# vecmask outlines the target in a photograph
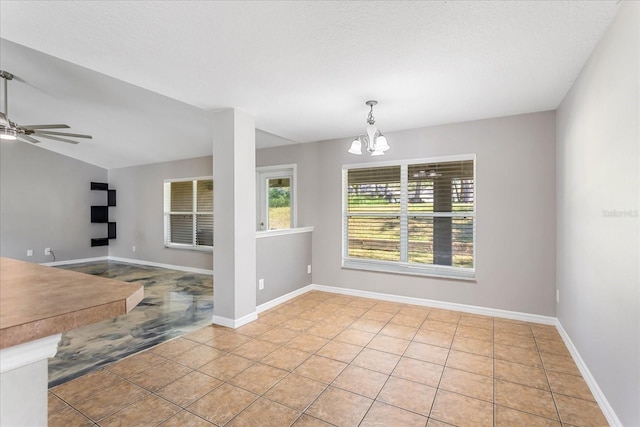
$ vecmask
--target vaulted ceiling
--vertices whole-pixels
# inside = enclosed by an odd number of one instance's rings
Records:
[[[75,146],[46,141],[43,147],[108,168],[163,161],[211,154],[209,111],[233,107],[244,111],[256,119],[259,146],[347,137],[362,132],[368,109],[363,103],[370,98],[380,101],[374,112],[380,129],[389,131],[553,109],[557,107],[603,33],[619,9],[619,1],[295,1],[119,1],[4,1],[0,2],[0,67],[20,77],[9,84],[10,118],[20,124],[62,122],[71,125],[73,131],[94,134],[94,140]]]

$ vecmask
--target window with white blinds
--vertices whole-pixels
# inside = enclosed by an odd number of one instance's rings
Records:
[[[213,246],[213,180],[209,177],[184,180],[164,180],[164,234],[165,246],[175,248],[182,248],[210,250]]]
[[[414,274],[462,278],[474,278],[475,271],[475,155],[402,162],[391,164],[344,166],[343,171],[343,267]]]

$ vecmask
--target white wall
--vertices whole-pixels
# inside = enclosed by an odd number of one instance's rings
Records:
[[[560,302],[557,306],[557,316],[624,426],[640,426],[640,343],[639,220],[639,117],[639,50],[639,2],[624,2],[617,17],[602,39],[557,111],[557,285],[560,292]],[[621,216],[612,216],[612,211],[619,211]]]
[[[473,153],[477,154],[477,256],[476,263],[477,281],[471,282],[341,269],[341,171],[342,165],[359,162],[375,163],[375,158],[353,156],[347,153],[351,139],[345,139],[258,150],[257,158],[258,166],[286,163],[298,163],[299,195],[299,223],[303,226],[314,226],[313,241],[313,283],[489,307],[550,316],[555,315],[555,112],[544,112],[396,132],[386,133],[391,149],[382,160],[421,158]]]
[[[109,252],[107,247],[90,247],[91,238],[107,237],[107,224],[91,224],[90,219],[91,205],[107,205],[107,192],[90,190],[90,181],[107,182],[107,170],[87,163],[64,156],[24,142],[3,140],[0,144],[0,256],[41,263],[53,261],[53,256],[44,256],[44,248],[52,248],[57,261],[104,256]],[[33,249],[33,257],[26,257],[27,249]]]
[[[211,270],[213,265],[213,253],[164,247],[163,184],[164,179],[174,179],[207,176],[212,176],[212,156],[109,170],[109,187],[117,190],[117,206],[111,210],[113,220],[117,222],[117,239],[110,241],[109,256],[141,260],[180,266]],[[131,250],[136,245],[136,251]]]

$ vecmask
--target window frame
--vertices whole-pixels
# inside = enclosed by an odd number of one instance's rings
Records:
[[[466,154],[403,160],[347,164],[342,166],[342,233],[341,268],[411,275],[463,280],[475,281],[476,277],[477,229],[477,178],[476,169],[477,165],[476,154]],[[407,171],[409,166],[422,164],[454,162],[457,161],[473,161],[473,172],[474,192],[473,211],[463,213],[473,218],[473,267],[469,268],[440,265],[409,263],[407,258],[403,261],[403,254],[408,254],[408,247],[409,237],[407,224],[410,213],[408,209],[408,176]],[[349,217],[348,204],[348,171],[356,169],[367,169],[393,166],[400,166],[401,191],[400,212],[400,261],[390,261],[360,258],[353,258],[348,256],[348,221]],[[435,213],[428,215],[423,213],[417,216],[433,217],[456,216],[452,213]]]
[[[297,164],[286,164],[282,165],[262,166],[256,168],[256,231],[261,232],[280,231],[289,229],[278,229],[270,230],[268,226],[268,211],[269,207],[268,188],[268,180],[276,178],[290,178],[291,186],[290,198],[291,220],[290,229],[297,228]]]
[[[197,238],[196,215],[209,214],[208,212],[197,211],[197,182],[211,180],[213,183],[213,176],[202,176],[198,177],[167,179],[163,179],[163,240],[165,248],[173,249],[190,250],[206,252],[213,252],[213,245],[196,245]],[[167,185],[176,182],[189,182],[190,180],[193,184],[193,206],[191,212],[180,212],[167,210],[166,195]],[[169,215],[176,214],[192,215],[193,226],[192,237],[192,244],[178,243],[169,242]],[[210,213],[213,216],[213,209]],[[170,206],[170,198],[169,200],[169,208]]]

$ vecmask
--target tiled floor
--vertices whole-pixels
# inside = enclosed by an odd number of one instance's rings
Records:
[[[143,285],[145,294],[142,302],[128,314],[63,333],[56,356],[49,360],[49,386],[58,385],[110,363],[209,324],[213,313],[213,285],[211,275],[204,275],[153,267],[107,261],[101,261],[80,264],[66,265],[60,268]]]
[[[554,327],[423,307],[317,292],[310,292],[260,315],[258,320],[234,331],[212,325],[135,355],[50,390],[49,397],[49,426],[91,425],[112,426],[162,425],[167,426],[430,426],[590,426],[603,426],[608,424]]]

